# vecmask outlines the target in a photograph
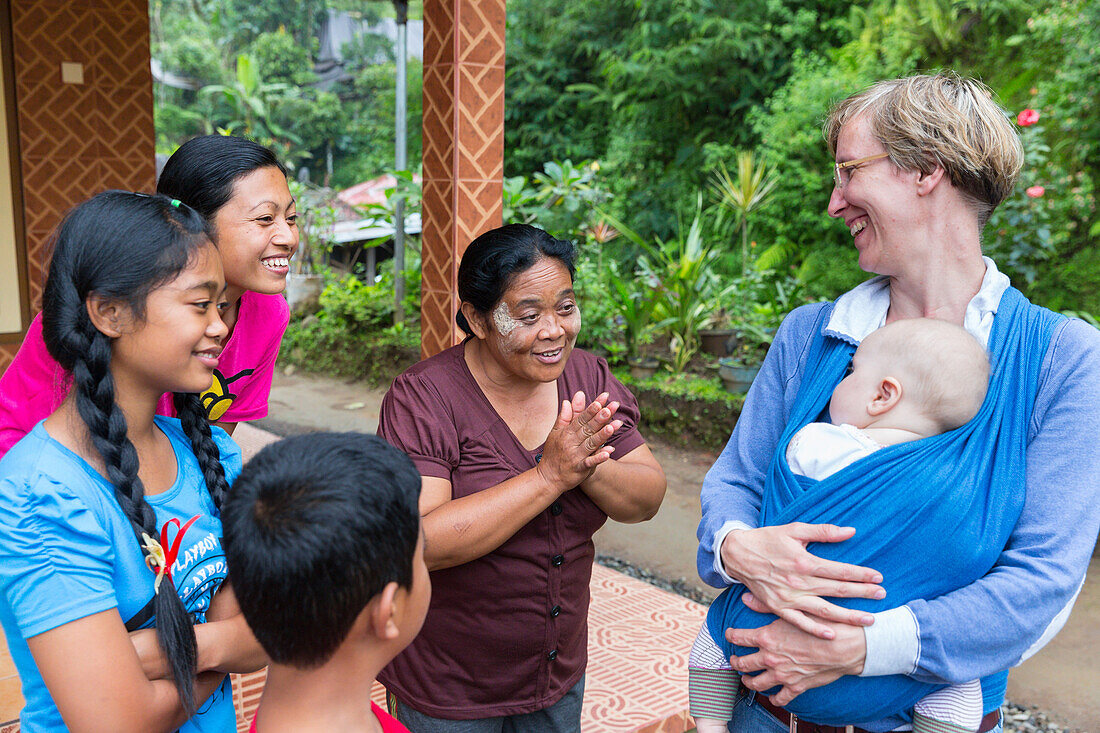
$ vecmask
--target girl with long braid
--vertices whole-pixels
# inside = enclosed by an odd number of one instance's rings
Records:
[[[220,505],[241,464],[240,451],[222,429],[211,427],[197,393],[209,385],[227,329],[219,313],[225,306],[221,259],[205,233],[202,216],[169,197],[112,191],[98,195],[70,211],[58,230],[43,299],[42,335],[52,358],[72,376],[72,387],[62,406],[37,425],[0,460],[0,619],[23,686],[22,730],[26,733],[73,731],[234,731],[235,719],[227,671],[252,671],[266,663],[224,581],[226,570],[221,544]],[[155,414],[163,393],[174,393],[178,419]]]

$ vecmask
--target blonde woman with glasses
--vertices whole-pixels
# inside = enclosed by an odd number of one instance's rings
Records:
[[[836,104],[825,121],[825,138],[836,161],[828,213],[849,228],[861,269],[876,276],[832,302],[800,307],[784,320],[729,442],[703,483],[698,567],[705,581],[726,589],[708,615],[710,634],[746,687],[732,709],[731,731],[859,730],[907,730],[915,701],[945,686],[981,680],[982,718],[973,731],[998,731],[1008,670],[1043,646],[1062,627],[1080,589],[1100,524],[1094,486],[1100,459],[1100,332],[1028,302],[982,252],[982,228],[1015,185],[1024,156],[1009,117],[981,83],[944,72],[881,82]],[[885,324],[911,318],[936,318],[963,326],[989,351],[992,367],[987,398],[973,420],[944,434],[883,448],[843,471],[817,482],[793,475],[784,455],[791,436],[809,422],[830,422],[828,398],[850,367],[852,354],[864,337]]]

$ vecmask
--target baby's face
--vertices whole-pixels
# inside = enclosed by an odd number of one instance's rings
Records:
[[[829,412],[833,425],[848,424],[861,429],[867,427],[871,421],[871,416],[867,409],[878,393],[881,382],[886,375],[886,360],[881,350],[865,341],[855,352],[847,375],[834,390],[829,405]]]

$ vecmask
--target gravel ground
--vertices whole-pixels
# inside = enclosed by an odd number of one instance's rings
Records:
[[[1038,709],[1019,706],[1007,701],[1003,707],[1004,723],[1004,733],[1089,733],[1079,729],[1066,729],[1053,722],[1047,712]],[[709,599],[697,590],[688,586],[681,581],[670,581],[656,576],[647,570],[636,566],[620,558],[608,555],[597,555],[596,559],[598,563],[655,586],[705,605],[709,604]]]

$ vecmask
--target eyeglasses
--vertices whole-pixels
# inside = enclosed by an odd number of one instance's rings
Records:
[[[834,167],[834,182],[836,187],[843,189],[850,179],[852,170],[863,164],[888,157],[889,153],[884,152],[879,154],[841,163],[836,163]]]

